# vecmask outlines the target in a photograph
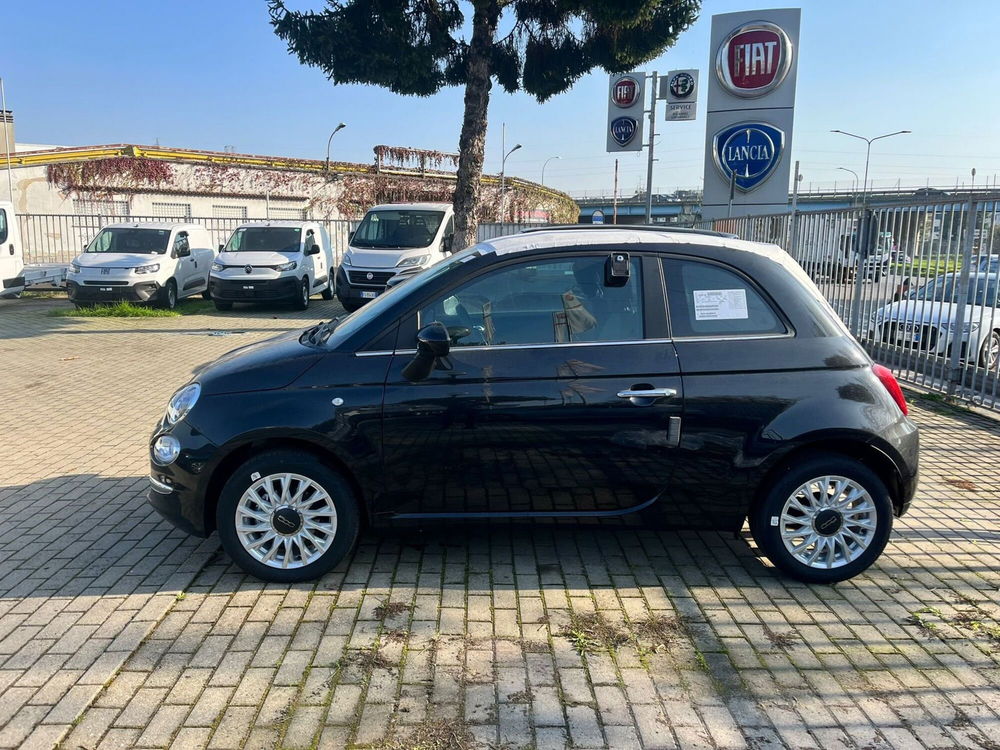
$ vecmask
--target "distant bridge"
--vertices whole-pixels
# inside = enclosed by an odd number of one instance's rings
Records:
[[[966,201],[971,195],[983,192],[968,188],[950,189],[927,187],[885,190],[881,189],[869,192],[868,201],[869,206],[882,206],[943,200]],[[701,220],[701,194],[694,191],[680,191],[674,194],[653,194],[652,219],[654,223],[693,223]],[[798,207],[800,211],[826,211],[844,209],[860,205],[862,196],[858,191],[816,191],[798,194]],[[591,223],[595,211],[603,211],[605,223],[611,223],[615,209],[613,196],[574,198],[580,207],[579,223]],[[617,203],[618,223],[640,223],[644,221],[646,198],[645,194],[637,194],[627,197],[619,197]],[[739,206],[734,205],[733,216],[740,216]],[[789,196],[789,212],[791,209],[791,196]]]

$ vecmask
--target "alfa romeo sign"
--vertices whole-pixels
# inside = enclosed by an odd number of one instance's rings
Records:
[[[666,120],[671,121],[695,120],[697,111],[698,89],[698,70],[690,69],[686,70],[672,70],[665,77],[661,78],[660,97],[667,100],[667,107]]]
[[[769,178],[780,161],[784,150],[785,134],[780,128],[764,123],[745,122],[725,128],[716,133],[713,140],[713,154],[718,168],[728,183],[735,173],[735,187],[743,192],[751,192]]]
[[[762,96],[780,86],[792,65],[793,46],[786,32],[776,24],[764,21],[757,21],[742,25],[731,32],[719,47],[716,62],[716,71],[719,81],[726,90],[737,96],[749,98]]]

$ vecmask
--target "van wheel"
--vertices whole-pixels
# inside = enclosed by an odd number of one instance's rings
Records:
[[[214,299],[214,305],[217,311],[228,311],[232,310],[233,306],[233,302],[229,301],[225,301]]]
[[[359,309],[362,305],[359,303],[344,300],[340,300],[342,306],[346,312],[351,313]]]
[[[893,511],[888,492],[882,480],[867,466],[846,456],[835,454],[818,454],[786,469],[750,516],[751,531],[757,544],[774,565],[795,579],[810,583],[832,583],[853,577],[871,566],[886,546],[892,528]]]
[[[308,276],[302,279],[298,295],[293,302],[293,308],[297,310],[304,310],[308,309],[310,298],[310,290]]]
[[[159,306],[165,309],[172,310],[176,308],[177,302],[177,287],[175,279],[169,279],[161,291],[159,299]]]
[[[205,287],[207,288],[202,292],[202,298],[205,300],[211,300],[212,298],[211,292],[209,287]]]
[[[248,460],[235,471],[222,489],[216,513],[217,526],[223,547],[237,565],[250,574],[267,581],[290,583],[315,579],[332,569],[352,550],[360,529],[360,514],[357,500],[348,482],[338,473],[307,453],[276,450],[262,453]]]
[[[328,301],[334,299],[335,295],[334,283],[332,275],[328,279],[327,285],[321,293],[322,299]]]

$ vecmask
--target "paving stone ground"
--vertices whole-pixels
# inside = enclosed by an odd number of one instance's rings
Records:
[[[125,748],[504,747],[565,748],[1000,748],[1000,423],[917,399],[912,406],[923,440],[921,489],[910,514],[896,524],[887,552],[868,573],[834,587],[801,585],[777,575],[748,541],[717,534],[539,526],[368,533],[350,560],[315,584],[269,585],[242,574],[211,539],[189,539],[161,521],[145,504],[146,436],[170,394],[198,364],[242,343],[339,313],[335,303],[319,303],[304,314],[278,309],[138,320],[52,318],[46,313],[65,301],[0,301],[0,358],[3,404],[0,414],[0,748]]]

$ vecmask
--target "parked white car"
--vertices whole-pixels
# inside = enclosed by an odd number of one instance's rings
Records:
[[[201,225],[186,223],[143,222],[114,224],[104,227],[70,265],[67,275],[68,298],[80,307],[104,301],[125,300],[154,303],[169,309],[174,308],[179,299],[200,293],[208,297],[209,273],[215,254],[210,233]]]
[[[989,370],[996,370],[1000,361],[1000,305],[998,301],[998,273],[977,273],[969,276],[968,298],[961,335],[956,331],[961,287],[959,273],[950,273],[937,277],[918,289],[907,294],[904,298],[883,307],[871,315],[869,335],[872,340],[942,356],[951,356],[953,342],[961,341],[961,357]]]
[[[353,311],[380,294],[390,285],[394,285],[443,259],[451,252],[462,248],[453,248],[454,221],[452,204],[443,203],[381,204],[368,210],[357,230],[351,234],[348,249],[337,272],[336,279],[337,296],[346,310]]]
[[[262,221],[242,224],[235,229],[226,245],[222,246],[211,271],[211,294],[218,310],[230,310],[235,302],[290,302],[297,310],[307,309],[311,295],[319,293],[326,301],[334,297],[332,269],[334,265],[329,235],[321,223],[309,221]]]

